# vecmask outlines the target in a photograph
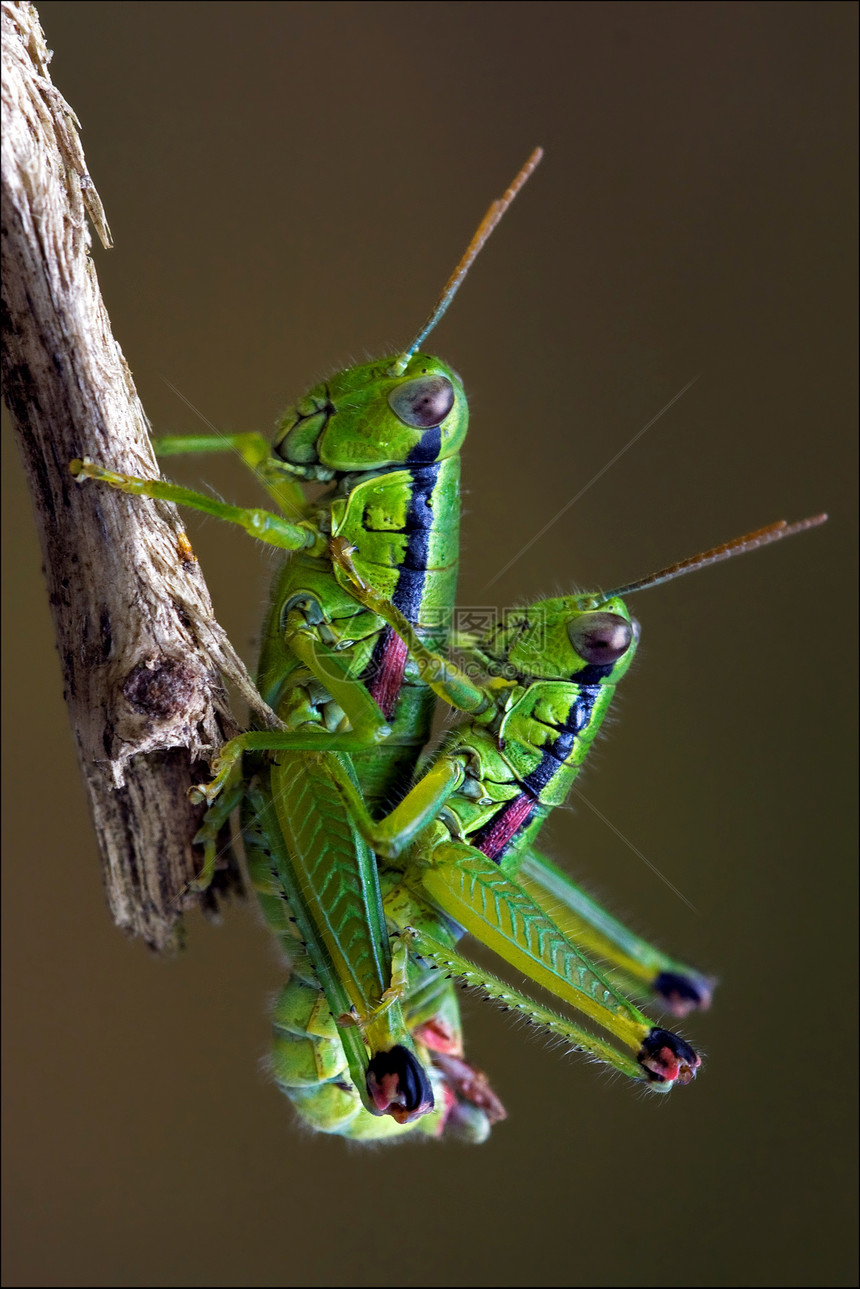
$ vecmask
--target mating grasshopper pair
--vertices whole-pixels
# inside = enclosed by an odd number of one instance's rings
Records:
[[[222,747],[215,779],[198,791],[211,805],[198,838],[206,851],[202,883],[212,878],[219,829],[238,805],[251,883],[292,967],[275,1009],[274,1076],[312,1127],[360,1139],[446,1132],[481,1141],[504,1111],[484,1076],[465,1061],[454,981],[461,981],[656,1091],[693,1078],[700,1059],[686,1041],[652,1023],[620,990],[650,993],[677,1017],[709,1003],[710,981],[651,948],[612,918],[533,848],[548,810],[565,799],[636,649],[638,631],[621,595],[821,521],[773,526],[610,594],[567,597],[537,604],[464,644],[468,672],[447,658],[458,561],[459,454],[469,419],[462,383],[452,368],[420,351],[489,233],[539,160],[536,152],[486,217],[425,326],[403,354],[340,373],[314,389],[281,420],[272,446],[259,434],[163,439],[158,452],[234,450],[258,476],[281,513],[233,507],[171,484],[119,475],[89,461],[72,463],[73,472],[137,495],[174,501],[238,524],[263,541],[292,553],[275,579],[257,679],[260,694],[282,721],[278,730],[252,730]],[[538,1004],[461,956],[456,944],[465,930],[608,1036],[594,1032]],[[423,757],[437,696],[466,716],[438,754]],[[303,483],[329,484],[320,500],[306,500]],[[582,949],[598,955],[607,967],[592,966]]]

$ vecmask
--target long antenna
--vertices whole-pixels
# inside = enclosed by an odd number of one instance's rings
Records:
[[[693,571],[747,552],[826,523],[827,514],[820,514],[791,524],[781,520],[698,554],[631,583],[606,593],[606,597],[613,596],[623,597],[641,589],[669,581]]]
[[[534,150],[502,197],[492,203],[471,240],[465,252],[448,281],[431,313],[408,348],[397,358],[390,370],[391,375],[402,375],[409,361],[444,315],[474,261],[507,209],[539,163],[544,151],[539,147]]]

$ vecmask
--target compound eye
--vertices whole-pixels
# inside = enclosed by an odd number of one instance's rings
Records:
[[[438,426],[445,418],[453,407],[455,396],[452,384],[446,377],[438,375],[427,375],[404,382],[392,390],[388,396],[389,405],[401,421],[409,427],[423,430]]]
[[[609,665],[615,662],[626,653],[634,637],[632,624],[619,615],[608,612],[594,612],[583,615],[568,625],[568,634],[577,654],[588,664]]]

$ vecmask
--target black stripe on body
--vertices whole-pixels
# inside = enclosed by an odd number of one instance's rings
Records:
[[[434,521],[432,501],[439,473],[438,462],[428,466],[419,466],[410,471],[412,477],[411,500],[404,528],[407,540],[392,601],[411,623],[417,623],[423,592],[427,568],[430,542]]]
[[[590,664],[578,671],[570,679],[575,683],[585,687],[598,685],[603,680],[608,678],[614,670],[615,662],[605,664]]]
[[[600,685],[582,685],[578,694],[571,706],[565,724],[555,726],[559,733],[557,738],[551,746],[544,749],[540,763],[523,781],[524,788],[537,797],[561,769],[565,760],[570,756],[575,740],[589,724],[593,709],[600,692]],[[603,673],[604,668],[595,668]]]
[[[414,625],[418,622],[425,584],[430,541],[434,520],[432,500],[439,473],[439,463],[434,461],[431,465],[417,465],[408,472],[412,475],[410,503],[403,530],[407,539],[392,600],[396,608]],[[387,646],[388,637],[394,633],[390,627],[385,627],[376,643],[365,676],[373,681],[384,667],[389,650]],[[432,459],[438,454],[442,434],[438,428],[428,431],[410,455],[409,464],[415,458],[422,461],[424,452]]]
[[[558,731],[558,736],[549,748],[544,749],[540,763],[522,782],[523,792],[511,801],[502,803],[472,839],[472,844],[497,862],[516,836],[529,825],[534,808],[540,802],[541,793],[564,768],[564,763],[573,750],[574,740],[588,727],[600,690],[600,685],[583,685],[570,707],[565,721],[552,727]],[[592,669],[604,674],[605,667],[596,667]]]
[[[420,440],[406,457],[406,465],[420,465],[437,463],[438,456],[441,449],[441,425],[429,429],[422,435]]]

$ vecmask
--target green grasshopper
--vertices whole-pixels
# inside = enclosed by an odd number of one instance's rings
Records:
[[[433,691],[469,716],[422,779],[386,819],[374,822],[352,776],[329,753],[306,753],[315,809],[335,792],[343,797],[346,815],[380,858],[384,916],[395,968],[387,998],[401,1002],[404,1018],[433,1088],[435,1104],[426,1115],[381,1119],[368,1112],[349,1076],[342,1035],[321,988],[316,967],[300,945],[306,931],[290,894],[295,877],[288,840],[297,828],[321,826],[300,809],[294,821],[284,817],[295,796],[281,778],[282,754],[276,752],[269,773],[250,781],[243,810],[243,833],[253,882],[293,961],[293,976],[275,1006],[274,1078],[316,1129],[364,1140],[449,1131],[479,1142],[504,1112],[486,1080],[463,1060],[459,1018],[450,978],[466,984],[617,1070],[660,1092],[694,1077],[700,1059],[686,1041],[654,1024],[619,991],[611,969],[651,989],[678,1016],[710,999],[708,978],[655,951],[604,912],[532,848],[537,832],[551,807],[563,801],[604,718],[617,685],[634,657],[639,632],[619,596],[624,594],[808,527],[817,520],[776,526],[705,553],[606,596],[584,595],[540,603],[470,644],[469,662],[491,678],[480,686],[425,644],[402,614],[357,575],[345,542],[333,541],[333,558],[350,581],[355,597],[405,640]],[[531,979],[608,1031],[614,1043],[539,1005],[464,958],[454,947],[464,928]],[[582,941],[598,947],[611,968],[599,971],[579,952]],[[323,821],[345,817],[334,808]],[[299,843],[296,852],[309,855],[311,846]]]
[[[267,861],[278,885],[277,909],[262,896],[264,907],[280,931],[285,894],[306,944],[311,977],[322,984],[329,1011],[337,1020],[351,1078],[369,1112],[407,1121],[432,1105],[433,1096],[392,986],[392,965],[375,860],[344,814],[339,797],[317,798],[328,782],[307,754],[320,748],[351,776],[370,808],[386,806],[409,785],[419,753],[429,737],[434,699],[395,633],[354,599],[342,572],[328,559],[329,542],[338,538],[355,547],[358,567],[374,588],[397,605],[430,648],[445,648],[453,608],[458,556],[459,456],[469,415],[460,377],[446,364],[420,351],[494,227],[541,158],[537,149],[502,198],[492,204],[430,316],[410,346],[401,354],[342,372],[315,388],[282,418],[272,446],[259,434],[174,437],[155,443],[162,454],[235,450],[260,479],[283,514],[234,507],[174,484],[117,474],[91,461],[73,461],[71,471],[138,496],[170,500],[232,522],[268,543],[294,554],[275,579],[258,674],[260,693],[281,719],[280,731],[251,731],[222,749],[221,770],[203,794],[210,802],[226,787],[218,806],[209,813],[198,838],[206,852],[201,887],[212,878],[218,828],[247,792],[240,756],[279,749],[276,768],[260,770],[255,783],[267,781],[274,810],[266,834],[285,854]],[[328,483],[331,489],[316,503],[306,502],[301,484]],[[327,817],[326,837],[303,835],[301,821]],[[336,903],[340,922],[335,926],[331,910]]]
[[[422,779],[385,819],[373,821],[349,777],[336,771],[336,783],[357,828],[382,861],[388,923],[408,942],[410,955],[476,988],[614,1068],[663,1092],[694,1077],[701,1060],[685,1040],[654,1025],[614,986],[611,970],[648,987],[678,1015],[709,1001],[710,981],[657,952],[604,913],[533,847],[550,809],[565,800],[607,712],[616,688],[635,656],[640,631],[621,597],[822,524],[825,514],[790,525],[781,520],[612,591],[546,600],[514,614],[477,640],[464,641],[469,662],[490,677],[480,685],[442,655],[429,651],[403,616],[359,578],[346,547],[333,543],[333,556],[352,580],[354,595],[404,638],[434,693],[469,717],[451,736]],[[462,957],[453,946],[465,929],[516,969],[603,1028],[634,1056],[540,1006]],[[607,974],[592,966],[578,949],[584,939],[599,948],[611,967]]]

